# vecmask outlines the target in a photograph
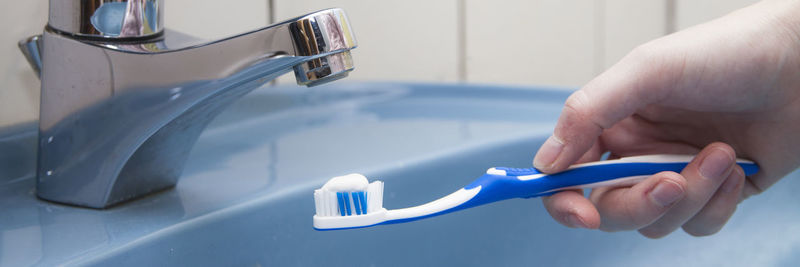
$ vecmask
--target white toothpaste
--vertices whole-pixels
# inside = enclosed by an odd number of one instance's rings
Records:
[[[366,191],[369,184],[368,180],[365,176],[361,174],[355,173],[331,178],[328,182],[326,182],[322,188],[323,190],[338,192]]]

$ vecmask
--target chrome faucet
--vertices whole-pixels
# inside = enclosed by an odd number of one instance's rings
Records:
[[[327,9],[225,39],[207,42],[163,28],[163,0],[49,0],[49,21],[42,34],[20,41],[20,47],[33,68],[40,74],[41,84],[37,178],[37,194],[40,198],[61,203],[96,208],[103,208],[153,192],[173,187],[177,182],[191,148],[206,125],[230,103],[252,90],[293,69],[298,84],[312,86],[345,77],[353,68],[350,50],[357,46],[344,10]]]

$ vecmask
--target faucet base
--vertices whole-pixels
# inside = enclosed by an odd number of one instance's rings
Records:
[[[39,148],[37,172],[37,194],[40,198],[62,203],[94,208],[104,208],[176,185],[192,147],[207,124],[229,104],[254,89],[293,69],[299,84],[312,86],[345,77],[353,68],[350,50],[357,47],[346,16],[341,9],[329,9],[316,12],[257,30],[217,41],[200,43],[195,39],[166,30],[162,38],[125,42],[89,40],[64,34],[47,27],[41,38],[42,82],[39,128]],[[38,51],[26,45],[28,53]],[[30,40],[27,44],[40,44]]]

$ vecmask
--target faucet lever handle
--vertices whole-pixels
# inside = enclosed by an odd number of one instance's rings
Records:
[[[61,33],[80,38],[109,41],[143,40],[160,36],[163,32],[164,0],[117,0],[113,1],[105,0],[49,0],[49,12],[48,27]]]
[[[35,35],[19,41],[18,46],[30,65],[34,72],[36,73],[37,77],[41,77],[42,62],[41,53],[41,35]]]

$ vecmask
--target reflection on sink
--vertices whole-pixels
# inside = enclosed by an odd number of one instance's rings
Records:
[[[386,182],[384,206],[391,209],[416,205],[433,200],[464,186],[492,166],[529,166],[534,152],[550,132],[568,92],[562,90],[481,86],[377,83],[340,83],[308,89],[293,87],[262,88],[244,98],[219,117],[199,139],[177,188],[103,211],[62,206],[38,200],[33,193],[34,178],[26,171],[1,172],[0,188],[0,265],[60,264],[135,265],[156,265],[365,266],[541,265],[684,266],[730,265],[790,265],[800,259],[800,236],[800,198],[792,189],[800,188],[800,173],[793,173],[764,194],[747,200],[719,235],[698,239],[678,232],[656,242],[631,233],[608,233],[564,228],[551,220],[538,200],[511,200],[412,223],[352,230],[316,232],[310,224],[314,212],[312,192],[330,177],[357,171]],[[23,143],[24,135],[17,140],[0,139],[0,144]]]

